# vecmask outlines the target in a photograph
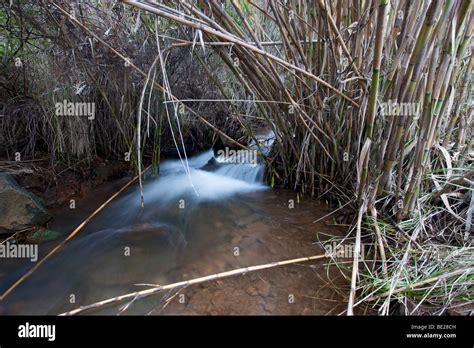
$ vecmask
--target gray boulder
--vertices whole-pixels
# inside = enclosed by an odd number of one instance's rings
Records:
[[[0,176],[0,234],[5,233],[11,233],[33,225],[42,225],[52,218],[47,212],[39,198],[33,194],[20,187],[10,174],[1,173]]]

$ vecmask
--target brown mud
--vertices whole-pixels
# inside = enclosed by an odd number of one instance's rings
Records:
[[[27,172],[20,175],[15,175],[15,178],[23,188],[33,193],[42,199],[47,207],[57,207],[69,202],[70,199],[75,199],[89,194],[97,188],[106,183],[125,176],[129,173],[130,164],[120,160],[113,161],[99,158],[90,163],[80,162],[75,165],[69,165],[57,163],[51,166],[47,161],[40,161],[25,165]]]

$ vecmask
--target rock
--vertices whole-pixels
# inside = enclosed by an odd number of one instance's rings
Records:
[[[0,233],[11,233],[33,225],[41,225],[52,219],[44,207],[40,198],[20,187],[10,174],[0,174]]]
[[[215,158],[211,158],[208,162],[207,164],[206,164],[201,168],[200,169],[211,172],[216,170],[223,166],[223,164],[218,162],[217,162]]]
[[[241,242],[242,241],[242,237],[241,235],[237,235],[233,237],[231,241],[232,244],[235,245]]]
[[[268,312],[273,313],[276,309],[277,307],[275,301],[271,300],[270,300],[264,303],[264,309]]]
[[[246,293],[251,296],[257,296],[259,293],[257,288],[253,286],[249,286],[246,290]]]
[[[258,288],[258,293],[260,296],[267,297],[270,295],[270,284],[267,282],[261,282],[261,284],[259,284],[257,288]]]

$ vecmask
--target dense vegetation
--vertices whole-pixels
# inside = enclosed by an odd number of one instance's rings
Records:
[[[3,116],[0,120],[0,155],[11,162],[18,151],[28,160],[47,153],[53,161],[89,161],[97,155],[118,159],[131,152],[133,169],[141,171],[146,163],[158,164],[161,149],[175,146],[181,151],[195,151],[219,141],[230,146],[245,147],[245,140],[258,128],[271,128],[277,137],[272,153],[266,158],[268,182],[325,200],[336,208],[353,211],[348,240],[368,247],[364,261],[354,256],[348,314],[357,303],[368,301],[386,315],[395,300],[404,305],[405,313],[418,313],[423,308],[440,315],[451,309],[467,314],[473,299],[473,274],[472,219],[474,208],[474,171],[472,161],[472,86],[474,10],[471,0],[369,0],[353,1],[301,0],[161,1],[29,1],[13,2],[2,0],[0,16],[2,30],[0,95]],[[95,102],[96,119],[57,117],[54,104],[63,100]]]

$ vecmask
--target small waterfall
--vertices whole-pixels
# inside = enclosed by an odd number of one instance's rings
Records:
[[[145,203],[158,201],[163,204],[173,204],[182,199],[188,201],[210,201],[217,200],[229,197],[239,193],[253,192],[266,189],[266,186],[258,183],[248,182],[228,176],[217,173],[199,169],[190,168],[189,174],[183,170],[179,172],[164,174],[157,179],[145,184],[144,190],[145,194]],[[139,197],[135,197],[133,204],[140,206]]]
[[[261,183],[263,179],[264,164],[259,159],[257,150],[231,150],[227,149],[225,150],[219,150],[215,159],[218,164],[218,166],[214,173],[224,176],[244,181],[250,183]]]
[[[274,142],[274,134],[272,130],[258,134],[251,141],[248,146],[249,150],[229,150],[227,149],[218,151],[218,155],[215,160],[222,165],[214,172],[217,174],[245,181],[251,183],[262,183],[265,165],[261,159],[260,154],[268,155]]]
[[[198,169],[204,167],[210,160],[214,158],[214,153],[212,149],[203,152],[199,154],[187,159],[187,163],[190,168]],[[171,160],[165,161],[160,164],[160,171],[163,175],[167,175],[173,173],[178,173],[184,171],[184,165],[186,165],[186,159],[181,160]]]
[[[145,183],[144,189],[145,195],[145,202],[159,202],[163,204],[175,204],[176,200],[185,199],[192,201],[211,201],[226,198],[239,193],[254,192],[268,188],[263,183],[265,164],[261,158],[260,153],[267,155],[270,151],[274,141],[274,135],[272,131],[255,136],[256,140],[252,140],[248,146],[251,150],[233,150],[227,149],[218,151],[216,155],[212,149],[207,150],[186,160],[182,159],[163,161],[160,166],[160,178]],[[140,203],[137,195],[128,203],[138,207]]]
[[[217,169],[214,173],[227,177],[236,179],[244,181],[250,183],[260,183],[263,181],[264,167],[264,163],[253,164],[245,163],[241,163],[237,164],[226,164]]]

